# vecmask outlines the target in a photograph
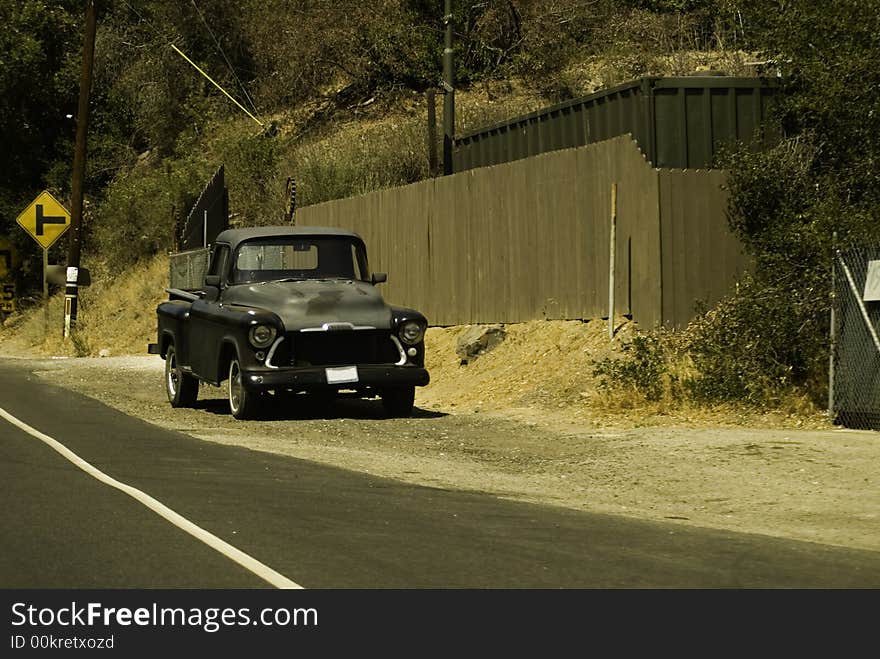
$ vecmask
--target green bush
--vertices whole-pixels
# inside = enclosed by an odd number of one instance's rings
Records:
[[[254,133],[255,124],[236,122],[237,129],[218,139],[212,146],[211,152],[215,162],[225,164],[225,178],[229,192],[230,212],[235,214],[237,224],[249,226],[276,224],[281,220],[282,197],[273,189],[273,182],[277,174],[281,146],[277,138],[266,132]]]
[[[828,302],[827,279],[793,286],[791,282],[761,281],[748,276],[739,284],[737,293],[695,319],[683,334],[683,344],[695,372],[683,381],[686,392],[699,403],[739,402],[761,407],[776,407],[791,394],[808,391],[819,403],[824,393],[824,375],[827,364],[827,316]]]
[[[185,218],[213,171],[209,163],[196,159],[186,160],[166,160],[164,165],[142,163],[110,184],[104,197],[98,205],[89,223],[90,233],[89,250],[100,255],[110,273],[116,274],[143,258],[173,249],[175,226],[181,217]]]
[[[688,331],[690,355],[699,374],[686,383],[692,395],[704,401],[736,400],[759,405],[776,405],[787,392],[805,394],[818,404],[824,403],[827,382],[830,276],[833,235],[837,233],[840,247],[878,242],[877,219],[880,213],[880,99],[875,91],[880,83],[880,73],[873,64],[880,53],[876,35],[880,29],[880,1],[844,0],[822,4],[799,0],[788,3],[783,11],[756,0],[741,3],[741,26],[752,45],[777,62],[785,75],[779,106],[779,120],[788,135],[777,147],[757,154],[743,149],[724,158],[720,164],[729,171],[730,224],[754,259],[754,276],[742,281],[738,293],[695,321]]]
[[[593,376],[597,378],[599,388],[610,394],[635,391],[649,401],[660,401],[666,394],[675,397],[677,393],[678,378],[670,367],[669,353],[673,344],[669,336],[659,332],[636,335],[622,346],[623,355],[619,357],[610,357],[593,361]]]

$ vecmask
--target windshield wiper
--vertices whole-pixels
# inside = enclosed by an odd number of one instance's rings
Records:
[[[259,283],[272,283],[293,282],[316,281],[353,281],[352,277],[335,277],[332,276],[328,277],[294,277],[266,280]]]

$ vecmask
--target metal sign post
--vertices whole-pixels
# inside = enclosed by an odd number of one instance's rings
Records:
[[[837,312],[836,305],[838,304],[836,286],[836,265],[834,261],[837,255],[837,241],[838,235],[835,230],[832,235],[832,262],[830,275],[831,283],[831,290],[829,352],[828,387],[828,398],[827,413],[832,422],[835,420],[834,398],[835,381],[836,341],[837,335],[836,318]]]
[[[49,298],[48,275],[48,268],[49,264],[48,257],[48,248],[43,248],[43,295],[44,317],[44,333],[48,336],[49,328]]]

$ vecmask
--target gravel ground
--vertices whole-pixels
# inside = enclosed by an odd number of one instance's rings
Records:
[[[821,426],[805,429],[774,422],[772,427],[747,427],[672,418],[660,425],[638,426],[620,417],[612,424],[583,414],[583,404],[565,400],[552,408],[505,397],[486,403],[485,391],[465,392],[453,379],[450,365],[433,364],[433,384],[419,391],[413,419],[383,420],[379,401],[343,400],[322,415],[306,398],[266,420],[241,422],[229,417],[223,390],[203,385],[197,409],[171,409],[162,388],[162,360],[154,356],[22,360],[22,366],[58,385],[78,391],[152,423],[209,441],[277,453],[428,486],[484,492],[502,497],[655,520],[761,534],[880,551],[880,434]],[[454,384],[458,397],[443,395]]]

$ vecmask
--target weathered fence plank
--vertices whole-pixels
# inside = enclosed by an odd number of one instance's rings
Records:
[[[389,272],[384,295],[393,302],[422,309],[434,325],[525,321],[535,319],[587,319],[607,316],[608,292],[610,190],[613,182],[618,184],[617,273],[615,291],[618,313],[630,313],[642,326],[683,325],[693,316],[696,299],[714,302],[727,292],[748,264],[726,223],[725,173],[719,171],[663,170],[653,169],[629,136],[573,148],[337,201],[301,208],[297,213],[298,224],[346,227],[361,234],[370,248],[373,270]]]

